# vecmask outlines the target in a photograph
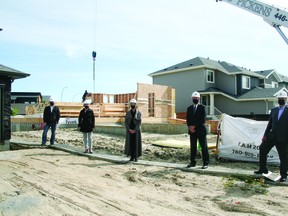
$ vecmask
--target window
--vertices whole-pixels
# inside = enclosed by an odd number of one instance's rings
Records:
[[[202,97],[201,95],[201,104],[203,104],[205,106],[210,106],[210,99],[207,95],[203,95]]]
[[[273,81],[272,82],[272,88],[277,88],[278,87],[278,83]]]
[[[155,115],[155,94],[153,93],[148,93],[148,117],[154,117]]]
[[[242,88],[245,89],[250,89],[250,77],[246,76],[242,76]]]
[[[210,70],[209,70],[206,71],[207,77],[207,82],[210,83],[214,83],[214,71]]]

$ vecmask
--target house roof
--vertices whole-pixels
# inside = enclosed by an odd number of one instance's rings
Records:
[[[21,71],[16,70],[0,64],[0,76],[4,76],[9,77],[14,79],[18,79],[23,78],[30,76],[30,74],[21,72]]]
[[[217,88],[209,88],[203,91],[199,91],[199,93],[208,93],[221,94],[227,97],[231,98],[235,100],[247,101],[248,100],[274,100],[276,95],[280,90],[284,90],[287,91],[287,89],[282,87],[272,88],[267,88],[265,89],[257,87],[252,89],[251,90],[244,94],[239,96],[233,95],[223,91]]]
[[[282,82],[284,82],[288,83],[288,77],[280,74],[279,75],[282,80]]]
[[[283,82],[283,79],[281,79],[286,77],[282,75],[277,73],[276,70],[272,69],[268,70],[256,71],[254,72],[265,76],[265,78],[267,78],[271,75],[273,74],[277,81],[278,82]]]
[[[38,98],[40,95],[41,100],[42,98],[42,96],[40,92],[11,92],[11,99],[14,100],[19,97],[30,98]]]
[[[264,75],[248,70],[245,68],[234,65],[228,62],[222,61],[218,61],[212,60],[208,58],[198,57],[186,61],[166,68],[165,68],[155,72],[149,74],[149,76],[156,76],[169,73],[174,73],[179,72],[185,70],[200,68],[208,68],[221,71],[227,74],[246,74],[252,76],[261,78],[265,78],[265,75]]]
[[[270,69],[268,70],[256,71],[254,72],[262,75],[266,77],[270,76],[272,72],[273,73],[275,70],[274,69]]]
[[[276,93],[283,89],[283,87],[271,88],[261,88],[257,87],[252,89],[246,93],[238,97],[238,99],[257,99],[261,99],[259,100],[266,99],[275,99],[275,97]]]

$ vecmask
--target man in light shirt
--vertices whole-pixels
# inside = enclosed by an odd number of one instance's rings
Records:
[[[277,94],[278,102],[279,106],[273,108],[271,111],[268,124],[264,133],[260,147],[259,169],[253,173],[258,174],[268,174],[267,161],[267,156],[271,149],[275,146],[279,155],[280,163],[280,176],[281,174],[280,182],[285,182],[287,178],[288,162],[288,108],[286,104],[287,98],[287,94],[285,91],[281,91]]]

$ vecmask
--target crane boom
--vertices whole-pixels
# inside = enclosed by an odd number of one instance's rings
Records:
[[[263,18],[265,22],[266,22],[272,26],[277,30],[280,35],[285,41],[288,45],[288,39],[285,35],[280,28],[280,26],[284,26],[284,27],[288,28],[288,12],[285,11],[275,7],[255,0],[219,0],[233,5],[243,9],[250,12]]]

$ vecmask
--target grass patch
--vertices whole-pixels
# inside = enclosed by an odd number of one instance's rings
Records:
[[[265,182],[261,179],[257,179],[249,177],[241,178],[236,178],[231,177],[227,178],[223,178],[222,181],[224,182],[224,186],[225,190],[229,193],[234,192],[243,193],[243,195],[248,196],[258,194],[267,195],[268,193],[268,185],[264,183]]]

